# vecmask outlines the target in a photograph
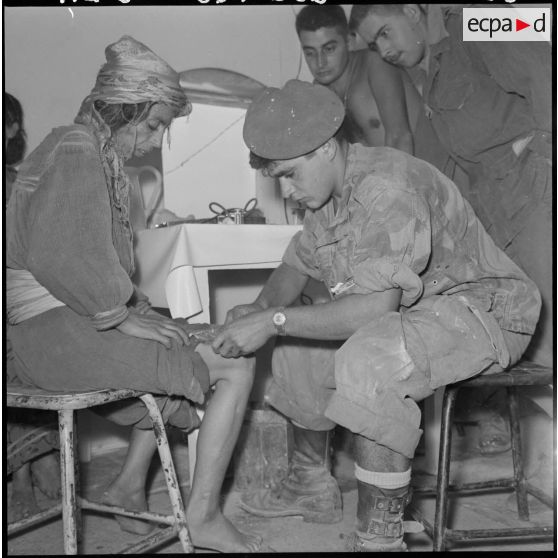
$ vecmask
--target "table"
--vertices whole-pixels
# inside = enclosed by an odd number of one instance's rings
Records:
[[[134,278],[137,285],[150,299],[153,306],[169,308],[172,316],[188,318],[191,323],[209,322],[209,271],[228,269],[256,269],[277,267],[290,240],[295,233],[303,228],[299,225],[265,225],[183,224],[162,228],[141,230],[136,235],[136,273]]]
[[[210,323],[210,298],[209,275],[210,270],[256,269],[275,268],[280,264],[282,256],[292,237],[303,226],[297,225],[268,225],[182,224],[167,227],[141,230],[136,233],[135,244],[136,268],[134,279],[140,290],[148,296],[154,307],[169,308],[172,317],[188,318],[190,323]],[[190,473],[191,482],[194,470],[198,429],[189,434],[188,440]],[[201,407],[198,412],[203,415]]]

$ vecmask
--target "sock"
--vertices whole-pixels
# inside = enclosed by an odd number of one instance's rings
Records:
[[[304,430],[310,430],[309,428],[297,422],[292,419],[290,419],[292,424],[297,427]]]
[[[362,482],[384,489],[392,489],[401,488],[409,485],[411,477],[411,466],[407,471],[401,472],[376,472],[367,470],[360,467],[355,462],[355,477]]]

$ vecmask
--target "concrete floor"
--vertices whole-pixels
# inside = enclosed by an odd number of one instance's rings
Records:
[[[224,512],[242,531],[253,531],[262,535],[266,544],[278,553],[344,552],[343,536],[352,532],[357,502],[356,485],[353,474],[353,462],[346,452],[340,450],[336,455],[334,472],[342,490],[344,509],[344,521],[334,525],[323,525],[304,523],[301,518],[264,519],[251,516],[238,507],[239,492],[235,490],[232,478],[227,481],[228,489],[224,491]],[[453,504],[452,511],[454,526],[461,528],[488,528],[554,524],[554,512],[533,499],[530,522],[519,521],[509,503],[509,493],[498,494],[468,496]],[[491,457],[483,457],[474,450],[474,429],[467,428],[466,437],[454,435],[453,453],[457,458],[452,464],[452,480],[465,481],[473,477],[478,480],[511,475],[511,456],[509,452]],[[86,512],[84,516],[83,544],[81,552],[87,554],[111,554],[136,541],[136,536],[121,531],[113,517]],[[33,530],[13,536],[6,544],[7,555],[46,555],[63,553],[61,520],[54,520]],[[90,462],[82,464],[82,485],[87,497],[92,499],[99,498],[105,486],[116,474],[124,455],[124,450],[117,450],[107,454],[95,456]],[[462,544],[451,550],[468,551],[555,551],[555,540],[538,542],[504,541],[495,543],[479,542]],[[161,472],[154,469],[149,494],[150,509],[167,513],[170,509]],[[185,443],[179,441],[173,445],[173,452],[181,486],[186,497],[188,492],[187,447]],[[405,536],[410,552],[432,552],[432,544],[425,532]],[[415,498],[414,503],[429,517],[433,517],[433,498]],[[165,554],[182,552],[178,542],[171,542],[159,549],[157,553]],[[37,499],[41,507],[47,507],[53,503],[38,492]],[[421,456],[414,462],[415,480],[421,475]]]

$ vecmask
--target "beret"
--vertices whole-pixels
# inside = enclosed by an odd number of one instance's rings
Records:
[[[246,114],[243,131],[243,138],[249,150],[261,157],[269,159],[290,159],[304,155],[315,150],[332,137],[342,125],[345,115],[345,110],[342,102],[334,92],[325,86],[293,79],[288,81],[281,89],[272,87],[264,89],[251,103]]]

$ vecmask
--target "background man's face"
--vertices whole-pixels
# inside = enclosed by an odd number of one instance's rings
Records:
[[[345,69],[349,59],[348,41],[347,37],[339,32],[338,28],[334,27],[323,27],[313,31],[300,31],[299,38],[304,55],[309,68],[316,81],[321,84],[327,86],[339,78]]]
[[[395,65],[407,68],[415,67],[423,58],[425,53],[425,43],[422,29],[416,25],[403,13],[389,13],[385,14],[377,13],[369,14],[358,27],[358,33],[370,48],[377,51],[384,60]]]

